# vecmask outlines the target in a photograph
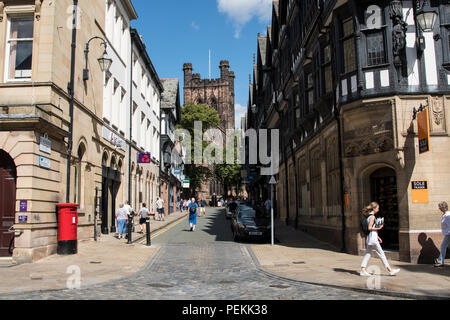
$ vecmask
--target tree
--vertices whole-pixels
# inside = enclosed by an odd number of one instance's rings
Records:
[[[223,150],[223,159],[226,159],[226,150],[233,148],[234,152],[233,164],[228,163],[221,164],[217,164],[214,168],[214,174],[216,178],[222,183],[224,187],[225,195],[228,195],[228,191],[232,191],[233,187],[237,189],[236,190],[238,195],[242,185],[242,181],[241,177],[242,165],[236,164],[237,160],[240,156],[236,145],[234,141],[228,141],[226,146]]]
[[[215,110],[204,104],[197,105],[190,103],[184,106],[181,111],[181,121],[177,128],[188,130],[191,136],[190,147],[191,152],[192,153],[185,155],[191,159],[190,164],[186,164],[184,170],[185,174],[190,180],[190,184],[191,196],[195,196],[197,191],[203,182],[208,180],[214,175],[208,166],[194,163],[194,126],[196,121],[202,122],[202,136],[209,129],[214,128],[219,126],[220,120]],[[202,155],[204,149],[207,147],[208,143],[204,140],[202,143]],[[182,141],[185,145],[188,142]]]

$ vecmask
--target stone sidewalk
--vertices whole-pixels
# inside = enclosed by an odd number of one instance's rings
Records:
[[[363,257],[342,253],[326,243],[321,242],[298,230],[277,222],[274,235],[277,240],[274,246],[270,244],[256,245],[250,245],[261,271],[265,271],[280,277],[308,283],[325,285],[355,289],[361,291],[379,294],[389,294],[399,297],[425,299],[450,299],[450,267],[447,259],[447,265],[443,268],[435,268],[431,265],[421,265],[389,260],[391,268],[398,268],[402,270],[395,276],[389,276],[381,261],[374,251],[368,266],[379,270],[380,277],[367,278],[359,275],[360,267]]]
[[[97,240],[79,241],[77,254],[64,256],[58,255],[53,255],[33,263],[14,265],[6,259],[0,260],[0,296],[10,293],[24,293],[34,291],[47,291],[67,289],[69,285],[76,285],[75,277],[79,273],[81,288],[130,276],[143,268],[157,248],[156,246],[145,246],[147,236],[134,232],[132,236],[133,244],[128,244],[126,239],[117,239],[114,234],[102,235]],[[164,221],[150,220],[152,234],[186,217],[187,213],[176,212],[167,216]],[[135,226],[135,231],[140,230],[139,226]]]

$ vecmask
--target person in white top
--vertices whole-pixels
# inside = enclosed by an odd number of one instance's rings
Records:
[[[448,204],[445,202],[441,202],[438,206],[440,210],[443,214],[442,218],[441,223],[442,232],[444,236],[444,239],[441,245],[441,249],[439,259],[438,257],[437,263],[433,266],[438,267],[443,267],[444,265],[447,249],[450,243],[450,211],[448,211]]]
[[[158,198],[156,202],[157,209],[158,215],[158,220],[161,221],[161,220],[164,221],[164,200],[159,197]]]
[[[379,211],[379,207],[378,203],[374,202],[370,204],[370,205],[363,209],[363,213],[369,220],[368,226],[369,234],[366,240],[366,252],[361,265],[361,269],[360,276],[372,276],[366,270],[368,262],[371,257],[371,251],[374,250],[378,255],[391,276],[397,274],[401,269],[391,269],[384,252],[381,247],[382,240],[378,235],[378,231],[382,229],[384,225],[377,227],[374,226],[375,222],[375,216]]]

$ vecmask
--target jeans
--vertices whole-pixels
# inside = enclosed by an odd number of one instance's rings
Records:
[[[375,244],[367,245],[366,252],[361,265],[362,268],[366,268],[369,260],[371,257],[371,251],[374,250],[378,255],[382,261],[387,270],[391,267],[390,266],[384,253],[379,243]]]
[[[442,242],[440,255],[438,259],[438,264],[444,264],[444,261],[446,256],[447,248],[450,243],[450,235],[446,235],[444,238],[443,242]]]

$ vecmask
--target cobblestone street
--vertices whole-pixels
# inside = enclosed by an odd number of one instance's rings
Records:
[[[392,298],[326,287],[303,284],[299,282],[285,280],[264,272],[258,269],[251,255],[249,245],[245,243],[235,243],[231,241],[231,231],[222,211],[209,209],[207,217],[198,217],[198,225],[195,232],[189,232],[187,222],[183,220],[153,240],[152,244],[157,250],[142,270],[131,276],[104,284],[83,288],[83,279],[81,279],[81,289],[43,292],[3,296],[2,299],[75,300],[107,299],[134,300],[255,300],[347,300],[361,299],[365,300],[392,299]]]

